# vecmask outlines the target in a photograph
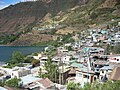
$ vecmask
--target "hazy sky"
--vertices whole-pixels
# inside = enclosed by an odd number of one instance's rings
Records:
[[[23,0],[0,0],[0,9],[4,9],[3,8],[8,6],[12,4],[14,4],[21,1],[25,1]],[[30,1],[32,1],[32,0],[28,0]],[[25,0],[27,1],[29,1],[27,0]]]
[[[0,9],[1,9],[10,5],[10,4],[14,4],[21,1],[22,0],[0,0]]]

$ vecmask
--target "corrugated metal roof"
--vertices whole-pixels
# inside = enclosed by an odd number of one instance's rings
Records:
[[[0,87],[0,90],[9,90],[3,87]]]
[[[28,76],[21,77],[21,81],[23,85],[23,86],[28,84],[42,79],[43,78],[39,78],[31,75],[26,75]]]
[[[79,68],[83,67],[83,64],[74,62],[74,63],[71,64],[72,67],[76,67]]]

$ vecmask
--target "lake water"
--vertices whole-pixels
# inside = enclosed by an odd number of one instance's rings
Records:
[[[16,51],[20,51],[22,54],[26,55],[36,52],[42,52],[40,51],[44,50],[45,46],[35,47],[37,46],[0,46],[0,64],[2,64],[2,63],[7,61],[11,59],[12,53]]]

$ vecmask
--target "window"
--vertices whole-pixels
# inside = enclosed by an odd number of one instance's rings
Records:
[[[89,79],[89,76],[88,75],[84,75],[83,77]]]
[[[104,73],[103,69],[102,72],[103,73]]]

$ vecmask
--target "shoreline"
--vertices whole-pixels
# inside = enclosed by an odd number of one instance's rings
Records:
[[[23,46],[28,47],[39,47],[44,46],[42,47],[47,47],[47,45],[42,45],[38,46],[32,45],[4,45],[0,44],[0,46],[15,46],[19,47]]]
[[[15,51],[19,51],[20,52],[24,55],[28,55],[36,52],[42,52],[45,48],[47,46],[9,46],[3,45],[5,46],[1,45],[0,46],[0,51],[1,49],[0,53],[0,57],[1,55],[0,60],[0,66],[4,64],[9,60],[10,60],[11,57],[13,52]]]
[[[6,62],[1,62],[0,60],[0,66],[4,65]]]

